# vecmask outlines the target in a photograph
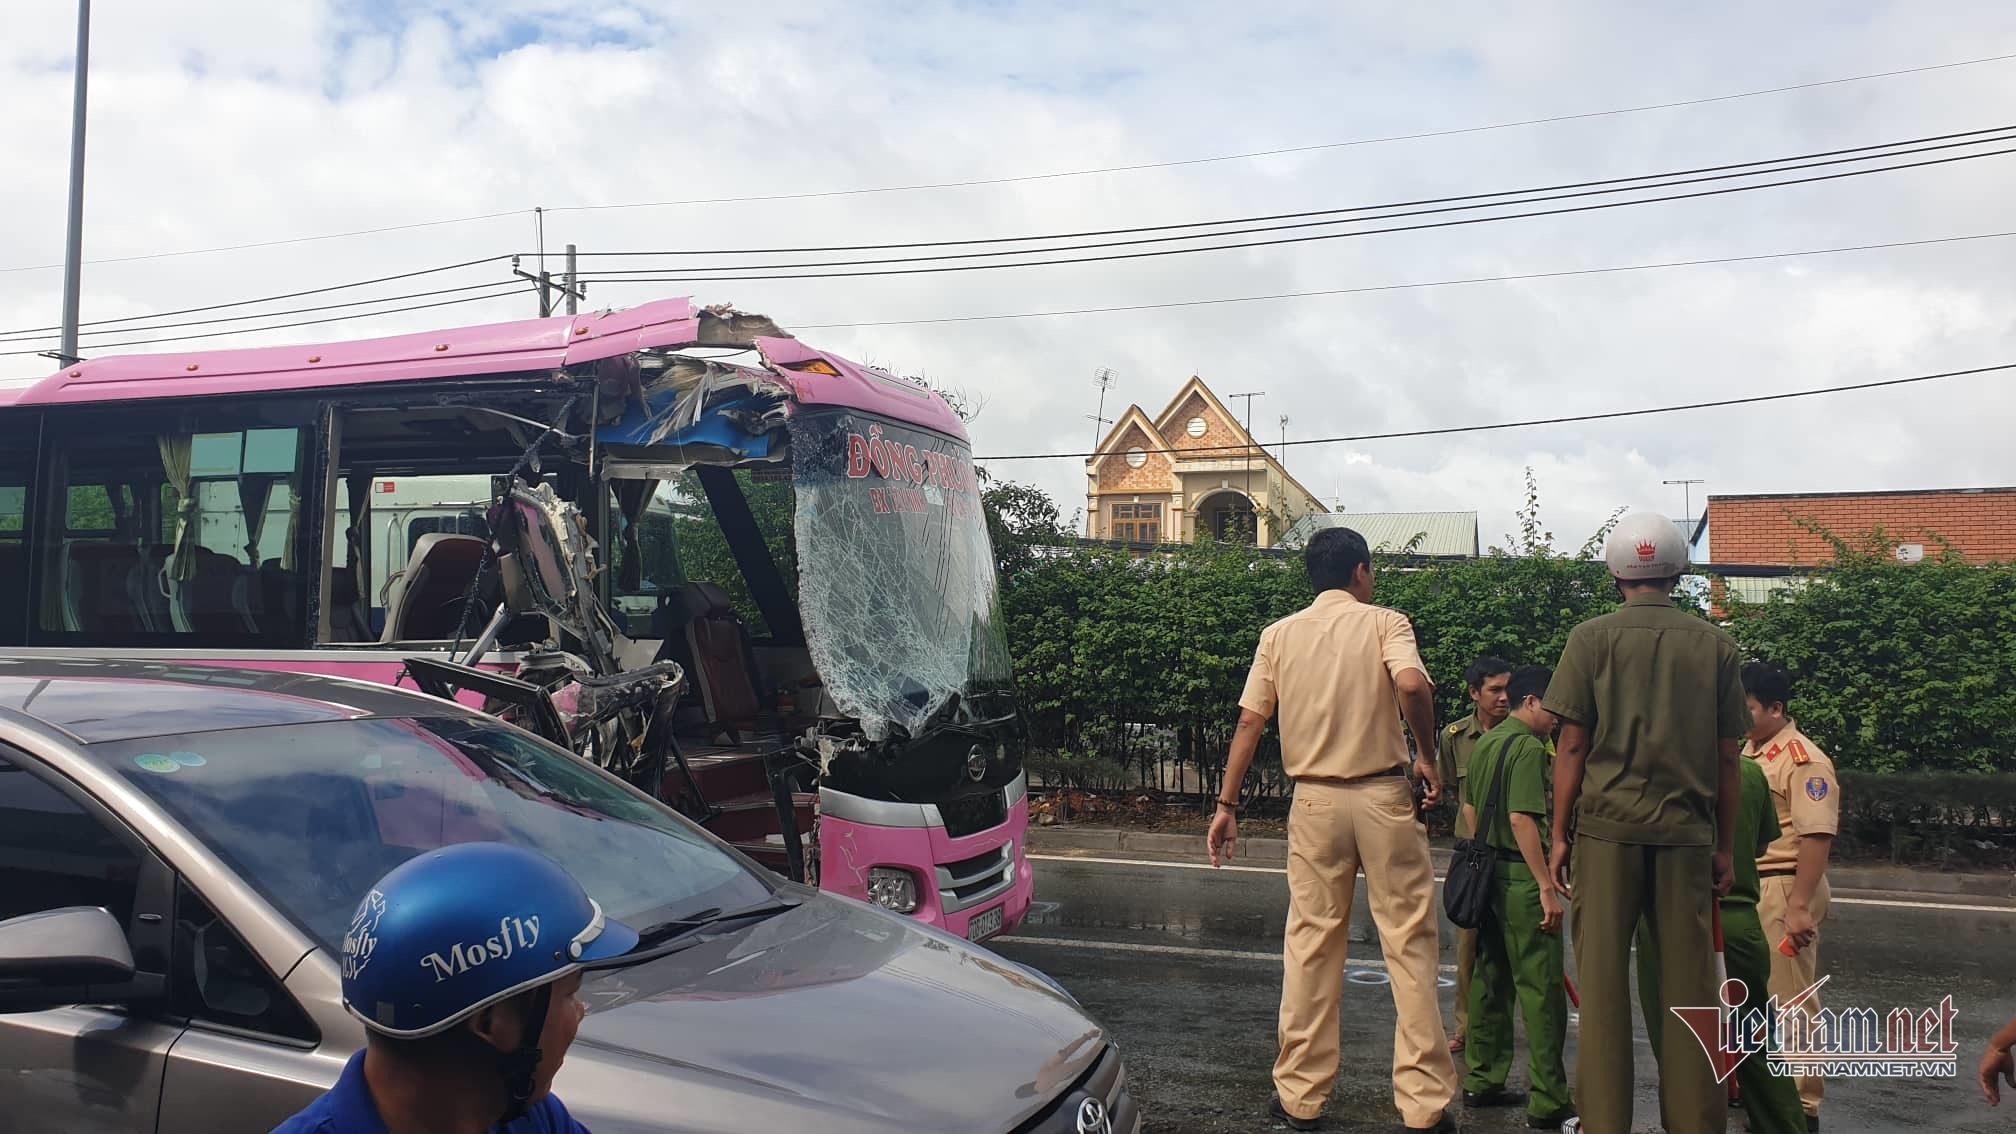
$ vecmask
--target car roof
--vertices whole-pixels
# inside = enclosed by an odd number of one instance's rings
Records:
[[[0,708],[55,727],[87,744],[190,733],[378,717],[471,716],[472,711],[434,698],[389,687],[324,676],[249,669],[150,662],[85,659],[0,657]]]

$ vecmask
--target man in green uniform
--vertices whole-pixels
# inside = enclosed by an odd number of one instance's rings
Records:
[[[1717,1004],[1710,905],[1733,885],[1733,851],[1740,795],[1740,743],[1750,727],[1736,643],[1718,627],[1675,606],[1671,594],[1688,563],[1686,545],[1675,522],[1654,513],[1634,513],[1621,519],[1606,540],[1605,561],[1625,601],[1622,609],[1587,621],[1572,630],[1543,704],[1562,719],[1554,776],[1556,799],[1549,869],[1576,906],[1573,930],[1582,1006],[1578,1048],[1577,1101],[1588,1134],[1624,1134],[1631,1129],[1634,1049],[1630,1002],[1630,944],[1641,916],[1661,941],[1660,982],[1669,1004]],[[1727,1128],[1726,1096],[1705,1053],[1682,1022],[1668,1013],[1663,1021],[1660,1093],[1668,1134],[1719,1134]]]
[[[1495,655],[1482,655],[1470,664],[1465,673],[1466,688],[1474,706],[1473,713],[1447,726],[1439,749],[1438,770],[1447,798],[1455,802],[1454,834],[1459,840],[1472,835],[1463,807],[1462,783],[1479,740],[1506,719],[1510,705],[1507,694],[1511,665]],[[1455,1019],[1449,1046],[1452,1052],[1462,1051],[1466,1043],[1471,980],[1477,944],[1476,930],[1456,928],[1457,960]]]
[[[1771,974],[1770,948],[1758,912],[1760,888],[1758,856],[1781,837],[1770,786],[1762,767],[1748,758],[1741,762],[1741,788],[1735,852],[1735,883],[1720,901],[1726,975],[1743,982],[1747,992],[1738,1014],[1763,1013],[1770,995],[1768,984]],[[1739,1065],[1736,1075],[1751,1134],[1804,1134],[1807,1128],[1797,1083],[1791,1078],[1771,1074],[1767,1058],[1755,1054]],[[1661,1028],[1654,1024],[1668,1015],[1658,982],[1659,946],[1648,921],[1641,921],[1636,935],[1640,1002],[1656,1058],[1660,1053]]]
[[[1473,1029],[1467,1052],[1468,1072],[1464,1084],[1466,1107],[1508,1106],[1526,1102],[1529,1127],[1553,1131],[1574,1114],[1563,1058],[1568,1011],[1563,981],[1563,951],[1560,930],[1565,911],[1543,857],[1541,828],[1547,817],[1547,751],[1543,741],[1555,731],[1556,717],[1541,705],[1552,674],[1543,666],[1522,666],[1509,676],[1510,715],[1483,738],[1472,755],[1462,811],[1470,829],[1489,821],[1482,837],[1499,851],[1489,910],[1480,926],[1469,1016]],[[1515,1000],[1524,1019],[1529,1051],[1530,1092],[1523,1096],[1506,1088],[1513,1057],[1513,1008]]]

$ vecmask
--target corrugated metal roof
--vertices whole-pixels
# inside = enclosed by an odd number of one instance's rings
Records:
[[[1347,527],[1359,532],[1374,551],[1398,552],[1405,550],[1418,534],[1422,539],[1410,550],[1420,555],[1476,557],[1479,553],[1477,512],[1422,512],[1350,513],[1309,514],[1294,522],[1279,543],[1284,548],[1301,547],[1314,532],[1328,528]]]

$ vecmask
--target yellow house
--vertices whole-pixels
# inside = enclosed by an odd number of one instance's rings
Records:
[[[1200,378],[1192,376],[1160,414],[1150,419],[1137,405],[1129,405],[1087,463],[1087,538],[1141,543],[1191,541],[1200,533],[1220,539],[1272,548],[1300,517],[1329,510],[1287,472],[1278,459],[1254,439]]]

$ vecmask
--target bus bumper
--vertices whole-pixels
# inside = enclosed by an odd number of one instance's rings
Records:
[[[950,836],[936,805],[875,801],[824,787],[820,788],[820,882],[823,890],[890,908],[958,936],[977,941],[1014,929],[1026,919],[1033,897],[1033,874],[1027,855],[1028,806],[1025,776],[1005,789],[1007,820],[994,828],[958,838]],[[905,910],[890,903],[891,894],[914,893],[915,909]],[[908,875],[909,887],[887,884],[899,875]]]

